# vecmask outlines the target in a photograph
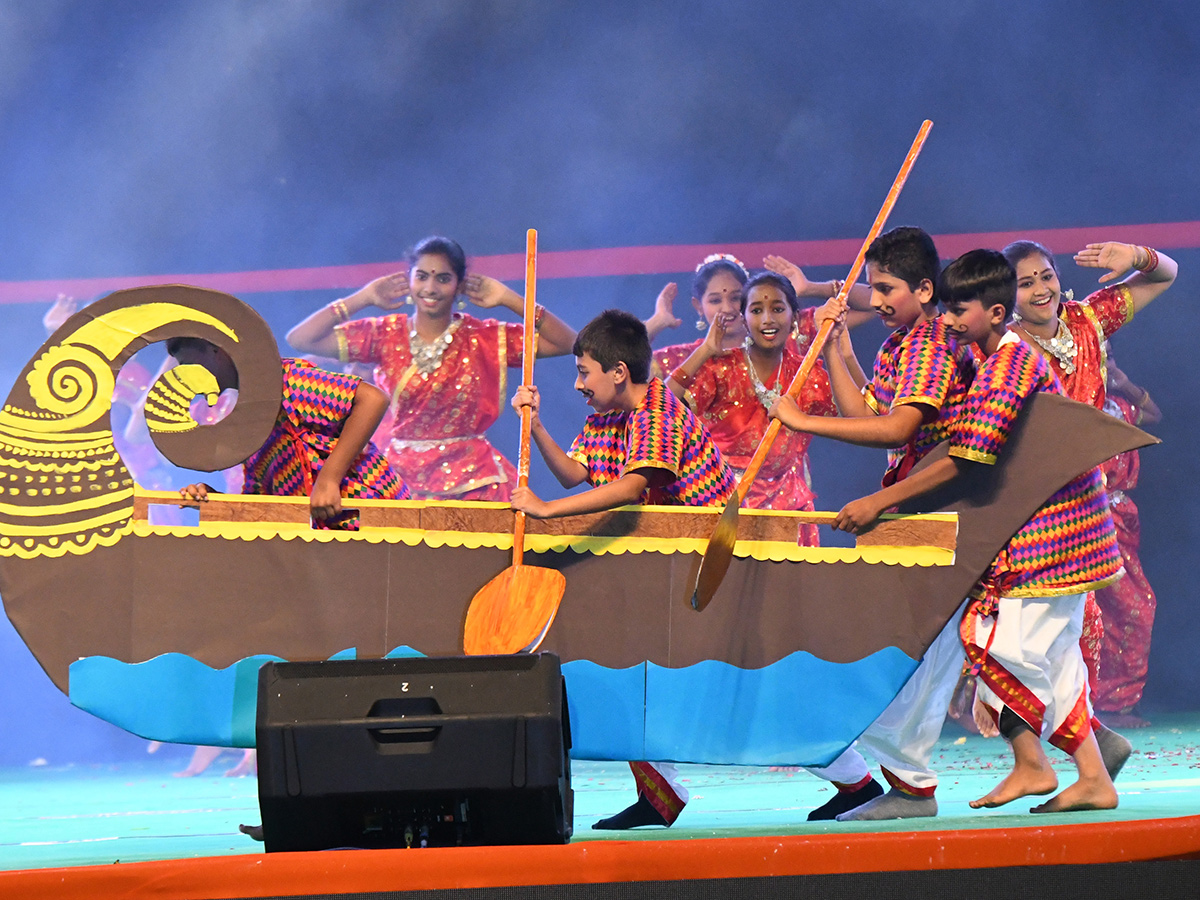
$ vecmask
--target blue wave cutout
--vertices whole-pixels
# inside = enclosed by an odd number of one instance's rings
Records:
[[[676,670],[647,662],[624,669],[610,669],[583,659],[564,663],[575,759],[642,759],[746,765],[826,765],[856,739],[898,693],[918,663],[891,646],[852,664],[831,663],[800,651],[762,669],[745,670],[721,661],[707,661]],[[70,699],[74,705],[142,737],[172,742],[242,747],[253,747],[258,667],[279,657],[264,655],[249,657],[219,671],[183,654],[169,653],[136,665],[101,656],[81,659],[70,666]],[[391,658],[425,655],[402,645],[387,654]],[[331,658],[356,658],[353,648]]]

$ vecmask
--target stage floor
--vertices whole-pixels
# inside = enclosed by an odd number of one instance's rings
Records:
[[[807,773],[747,767],[685,766],[679,767],[693,798],[674,827],[615,832],[593,832],[591,823],[620,809],[634,799],[632,776],[625,764],[577,761],[572,765],[575,794],[575,842],[688,840],[739,837],[1000,829],[1171,819],[1200,813],[1200,713],[1157,716],[1151,727],[1126,732],[1136,749],[1117,782],[1121,804],[1115,811],[1031,816],[1028,801],[993,811],[971,811],[967,802],[983,794],[1008,770],[1004,742],[965,735],[949,724],[935,754],[934,766],[942,778],[938,793],[940,812],[936,818],[875,823],[807,823],[808,812],[829,798],[831,787]],[[158,755],[120,765],[0,769],[0,869],[11,870],[262,854],[262,845],[238,833],[237,824],[259,822],[255,779],[222,777],[240,756],[227,752],[206,774],[189,779],[171,775],[187,763],[184,748],[165,748]],[[1063,785],[1073,780],[1073,766],[1063,754],[1051,751]]]

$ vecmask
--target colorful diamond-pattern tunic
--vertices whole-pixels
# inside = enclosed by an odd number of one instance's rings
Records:
[[[886,339],[877,354],[871,380],[863,389],[864,400],[876,414],[882,415],[901,405],[920,404],[932,408],[937,414],[921,424],[916,433],[905,446],[888,450],[888,465],[881,483],[886,486],[906,476],[908,472],[929,450],[949,437],[951,426],[958,414],[974,376],[974,363],[970,348],[959,348],[940,317],[921,323],[909,330],[899,329]]]
[[[660,379],[653,378],[648,382],[646,396],[636,410],[630,411],[619,410],[589,415],[582,432],[572,444],[568,455],[583,464],[588,470],[588,481],[593,487],[610,483],[639,468],[665,469],[675,476],[668,484],[645,491],[642,503],[669,505],[708,506],[722,504],[736,487],[733,475],[704,426],[688,408],[668,390]]]
[[[244,478],[242,493],[299,496],[307,496],[317,475],[336,443],[353,406],[354,397],[361,380],[356,377],[327,371],[302,360],[283,359],[283,403],[275,425],[265,444],[243,464]],[[351,466],[341,485],[342,497],[389,499],[407,499],[409,494],[405,484],[373,444],[368,443]],[[332,527],[353,527],[352,517],[346,516]]]
[[[1081,593],[1113,582],[1121,576],[1122,561],[1099,469],[1093,469],[1068,483],[1040,507],[995,560],[984,581],[1004,585],[1004,597],[1043,597]],[[950,455],[986,464],[994,464],[1009,437],[1025,401],[1036,392],[1064,393],[1044,359],[1014,335],[1006,336],[997,350],[983,362],[951,433]]]

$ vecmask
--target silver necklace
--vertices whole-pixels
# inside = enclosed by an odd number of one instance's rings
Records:
[[[1031,337],[1038,346],[1058,360],[1066,374],[1073,374],[1075,370],[1075,360],[1078,350],[1072,334],[1064,322],[1059,318],[1057,331],[1054,337],[1048,340],[1033,333],[1022,325],[1022,330]]]
[[[431,341],[426,342],[418,335],[415,324],[415,320],[409,335],[409,347],[413,362],[419,374],[426,380],[440,366],[444,353],[453,340],[453,335],[462,320],[456,315],[446,329]]]
[[[768,389],[759,377],[750,354],[749,345],[744,343],[743,350],[746,363],[755,393],[761,404],[768,409],[781,397],[784,392],[781,388],[781,380],[783,361],[782,355],[776,371],[775,380],[775,387]]]

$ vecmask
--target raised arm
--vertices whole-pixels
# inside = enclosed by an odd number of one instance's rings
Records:
[[[1135,313],[1141,310],[1166,290],[1174,281],[1178,272],[1178,265],[1172,258],[1151,248],[1118,242],[1090,243],[1073,257],[1079,266],[1110,269],[1098,279],[1100,283],[1107,284],[1125,275],[1120,283],[1129,289]]]
[[[369,306],[377,307],[383,310],[393,310],[399,308],[410,291],[407,272],[398,272],[374,280],[357,291],[318,310],[289,331],[287,341],[294,348],[303,353],[311,353],[337,359],[339,355],[338,342],[334,332],[335,327]]]
[[[866,377],[855,355],[845,322],[846,316],[850,314],[843,306],[839,306],[834,298],[827,302],[815,315],[815,322],[818,329],[824,320],[832,316],[836,322],[823,350],[823,355],[830,380],[834,399],[840,414],[845,417],[856,417],[873,416],[874,412],[867,404],[862,395],[862,388],[866,383]]]
[[[682,324],[681,320],[673,314],[673,304],[678,292],[678,285],[674,282],[669,282],[662,289],[656,299],[654,313],[644,321],[650,341],[652,341],[665,330],[677,328]]]
[[[841,288],[842,282],[838,280],[819,282],[810,281],[799,266],[778,255],[768,255],[762,260],[765,268],[788,279],[799,297],[822,299],[829,299],[835,297]],[[850,309],[870,313],[870,287],[864,284],[856,284],[851,287],[847,298]],[[850,325],[852,327],[867,319],[861,319]]]
[[[723,314],[715,315],[704,340],[696,348],[673,372],[669,373],[666,383],[669,389],[678,397],[682,399],[702,366],[710,359],[722,353],[723,341],[730,319]]]
[[[846,417],[831,417],[815,416],[801,412],[796,403],[784,395],[768,411],[771,418],[777,418],[786,426],[792,430],[830,438],[861,446],[880,448],[897,448],[907,443],[918,430],[930,408],[923,404],[903,404],[880,416]]]
[[[531,436],[548,467],[562,486],[566,488],[572,488],[586,481],[588,472],[586,466],[571,457],[561,448],[541,422],[539,414],[540,404],[540,395],[536,386],[520,385],[512,401],[512,406],[519,414],[522,408],[529,407],[531,411]]]
[[[338,515],[342,509],[341,483],[377,428],[388,406],[387,396],[375,386],[366,382],[360,382],[356,389],[351,409],[339,435],[314,482],[310,498],[310,508],[314,519],[326,519]]]
[[[486,309],[501,307],[507,308],[519,317],[523,316],[524,298],[506,285],[496,279],[480,274],[469,274],[464,281],[464,293],[473,304]],[[540,358],[567,355],[572,351],[576,335],[575,331],[539,304],[535,316],[535,325],[538,335],[536,355]]]

